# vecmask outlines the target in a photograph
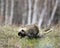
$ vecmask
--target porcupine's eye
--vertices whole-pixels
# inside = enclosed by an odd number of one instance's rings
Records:
[[[22,34],[24,34],[26,32],[23,30],[21,30]]]
[[[21,36],[23,34],[20,32],[19,31],[18,36]]]

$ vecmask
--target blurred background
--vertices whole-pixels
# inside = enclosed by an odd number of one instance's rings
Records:
[[[29,25],[34,24],[38,24],[39,27],[43,27],[43,28],[48,26],[55,25],[59,23],[60,23],[60,0],[0,0],[0,25],[27,25],[28,24]]]
[[[60,0],[0,0],[0,48],[60,48]],[[33,24],[37,24],[40,30],[39,33],[41,32],[43,35],[43,37],[35,39],[33,38],[34,39],[29,39],[25,37],[26,38],[20,38],[20,36],[18,36],[18,30],[21,24],[22,25],[24,26],[25,25],[32,25]],[[40,28],[45,28],[43,29],[48,28],[53,30],[51,31],[47,34],[44,35],[43,33],[45,32]],[[46,30],[45,34],[47,32]]]

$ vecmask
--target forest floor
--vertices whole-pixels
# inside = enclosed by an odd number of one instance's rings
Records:
[[[18,35],[18,27],[14,26],[0,26],[0,48],[60,48],[60,26],[58,25],[54,27],[53,31],[49,33],[42,38],[33,39],[23,38],[21,39]]]

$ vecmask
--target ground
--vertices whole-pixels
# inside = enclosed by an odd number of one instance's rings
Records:
[[[60,48],[60,28],[58,24],[57,26],[55,26],[53,31],[47,34],[42,38],[34,39],[30,39],[26,38],[26,37],[21,39],[18,35],[18,27],[14,26],[0,26],[0,48]]]

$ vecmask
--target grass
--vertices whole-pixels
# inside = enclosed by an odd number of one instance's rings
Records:
[[[14,26],[0,26],[0,48],[60,48],[60,27],[58,25],[54,27],[53,31],[49,33],[42,38],[34,39],[30,39],[26,38],[26,37],[21,39],[18,35],[18,27]]]

